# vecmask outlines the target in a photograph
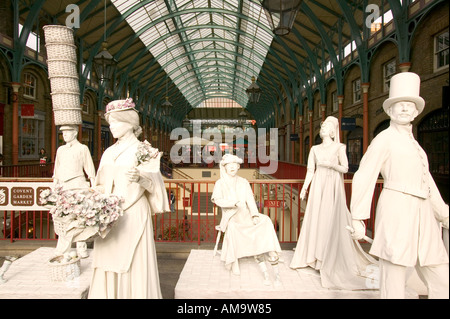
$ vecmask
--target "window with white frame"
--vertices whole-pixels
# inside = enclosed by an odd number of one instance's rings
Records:
[[[33,117],[24,117],[20,116],[19,121],[19,126],[20,130],[19,135],[19,159],[39,159],[39,150],[44,147],[45,121],[45,113],[35,110]]]
[[[353,103],[355,103],[361,101],[361,79],[359,78],[352,82],[353,94]]]
[[[316,104],[316,118],[321,118],[322,111],[321,108],[321,102],[319,99]]]
[[[339,108],[338,100],[337,95],[337,91],[333,91],[335,92],[332,92],[332,112],[337,112]]]
[[[23,93],[24,97],[29,98],[35,99],[36,97],[36,90],[37,80],[35,76],[33,74],[26,72],[24,74]]]
[[[90,110],[90,99],[86,96],[85,96],[83,101],[82,108],[82,112],[86,114],[89,114]]]
[[[436,71],[449,66],[449,32],[448,30],[438,34],[435,38],[435,47],[434,51],[435,55],[435,69]]]
[[[396,72],[396,60],[394,59],[384,64],[383,69],[383,76],[384,84],[383,88],[384,92],[388,92],[390,87],[390,82],[391,78]]]
[[[28,38],[27,37],[26,47],[27,47],[35,51],[40,52],[40,44],[39,46],[40,41],[40,37],[34,32],[30,32]],[[22,31],[23,27],[23,25],[19,23],[18,26],[18,34],[20,35]]]

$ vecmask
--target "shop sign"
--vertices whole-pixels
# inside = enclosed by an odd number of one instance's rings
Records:
[[[282,206],[283,201],[281,200],[264,200],[264,207],[269,208],[281,208]]]
[[[52,187],[52,182],[0,182],[0,210],[12,211],[21,210],[27,211],[40,210],[49,210],[40,204],[40,196],[41,192]]]

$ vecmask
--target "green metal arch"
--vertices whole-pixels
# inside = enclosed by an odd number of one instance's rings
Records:
[[[208,8],[197,8],[195,9],[182,10],[174,13],[172,13],[164,16],[154,21],[150,24],[136,33],[136,36],[146,31],[152,26],[165,20],[177,16],[188,13],[192,13],[202,11],[207,12],[211,12],[212,10]],[[258,23],[258,21],[246,16],[233,11],[225,10],[218,10],[214,9],[213,11],[216,12],[229,14],[249,21],[260,27],[266,31],[270,32],[267,28]],[[288,91],[283,78],[279,76],[278,71],[273,68],[275,73],[278,75],[284,86],[287,93],[290,91]],[[247,35],[246,33],[236,29],[228,28],[231,32],[242,32],[242,34]],[[226,40],[233,44],[240,45],[243,43],[230,41],[226,39],[221,40]],[[228,27],[222,26],[213,26],[216,28],[222,28],[226,29]],[[292,75],[288,72],[288,76],[293,83]],[[278,55],[269,48],[269,52],[273,53],[271,54]],[[292,103],[292,97],[288,94],[287,94],[289,99],[290,99]],[[197,26],[192,26],[192,28],[200,28]],[[185,45],[186,42],[182,42],[181,45]],[[278,60],[284,64],[282,59]],[[213,38],[214,42],[218,39]],[[204,38],[199,40],[201,41],[205,40]],[[262,60],[265,60],[265,57],[262,57]],[[180,29],[179,33],[184,30]],[[191,28],[190,26],[185,28]],[[288,70],[287,68],[284,69]],[[131,41],[131,39],[128,40]]]
[[[231,70],[235,71],[237,69],[226,66],[203,65],[198,67],[198,70],[213,68],[229,70]],[[235,60],[231,61],[226,59],[218,58],[213,59],[209,58],[199,58],[201,59],[197,59],[197,61],[217,61],[228,62],[236,65],[239,63]],[[236,72],[236,74],[238,78],[243,80],[242,85],[250,85],[250,83],[246,77],[239,75],[242,74],[248,76],[248,74],[241,71],[240,72]],[[176,80],[184,75],[184,73],[179,74],[174,80]],[[178,70],[176,69],[175,69],[168,74],[169,76],[176,71]],[[241,66],[251,71],[253,70],[246,66]],[[232,75],[228,73],[223,73],[225,74],[220,74],[226,76]],[[182,65],[179,66],[181,67],[185,66],[190,63],[189,62]],[[244,91],[247,88],[243,86],[241,87]],[[183,86],[178,88],[180,88],[180,90],[185,87]],[[216,70],[214,73],[218,73]],[[204,75],[203,72],[202,75]]]
[[[39,12],[44,4],[45,0],[36,0],[32,5],[29,13],[23,25],[22,31],[19,36],[14,36],[14,46],[15,52],[13,56],[12,81],[15,82],[20,82],[20,78],[22,70],[24,66],[23,57],[24,59],[25,49],[26,43],[33,26],[39,16]],[[18,7],[19,1],[12,1],[14,8],[14,12],[18,14]],[[16,35],[17,29],[18,21],[14,21],[16,22],[16,28],[14,28],[14,35]]]
[[[151,46],[155,45],[166,38],[175,34],[190,30],[200,29],[209,25],[199,25],[197,26],[192,26],[179,29],[172,33],[162,37],[157,40],[153,42],[144,50],[138,55],[128,67],[126,72],[129,72],[137,61],[144,55]],[[234,42],[227,39],[218,39],[213,37],[211,38],[201,38],[188,41],[190,42],[184,42],[179,45],[183,45],[186,43],[193,43],[191,41],[208,41],[210,40],[216,42],[222,42],[234,44],[241,42]],[[247,33],[229,27],[223,26],[214,26],[218,29],[222,29],[243,34],[243,35],[247,36]],[[273,67],[275,73],[280,80],[284,79],[279,72]],[[265,44],[257,39],[257,42],[268,49],[268,52],[270,52],[270,47],[265,46]],[[189,55],[195,52],[195,51],[186,52],[183,56]],[[158,60],[161,58],[162,54],[155,58]],[[265,60],[265,57],[258,55],[263,60]],[[251,50],[251,48],[245,46],[246,49]],[[244,55],[240,57],[245,58]],[[227,53],[231,53],[229,50]],[[170,64],[170,62],[165,64]],[[168,51],[164,51],[164,53]],[[233,53],[236,54],[236,52]]]
[[[146,87],[144,87],[144,90],[146,90],[152,81],[153,79],[156,75],[156,73],[147,81],[148,83]],[[160,53],[160,55],[158,57],[164,56],[168,50],[173,49],[171,48]],[[204,40],[205,39],[196,39],[192,40],[187,41],[189,42],[196,42]],[[237,45],[244,46],[243,44],[239,43]],[[266,71],[262,69],[263,73],[264,72]],[[182,45],[180,42],[179,46]],[[273,65],[272,68],[274,69]],[[227,42],[232,42],[230,41],[229,41]],[[271,64],[269,63],[268,63],[269,65]],[[150,67],[150,66],[151,65],[147,66]],[[284,103],[284,101],[281,102]],[[281,92],[280,95],[281,97]],[[285,87],[285,84],[284,85]]]
[[[331,40],[317,17],[305,2],[302,2],[301,9],[312,22],[318,31],[326,47],[330,57],[330,59],[336,71],[335,73],[337,85],[337,90],[338,94],[343,94],[343,81],[341,71],[341,61],[337,59],[337,55],[334,47]],[[319,75],[322,76],[324,75]]]

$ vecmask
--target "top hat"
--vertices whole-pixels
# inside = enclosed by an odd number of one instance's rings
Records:
[[[133,110],[137,112],[138,112],[135,108],[135,104],[132,99],[133,98],[128,98],[125,100],[116,100],[111,102],[106,105],[105,114],[109,114],[113,112],[123,111],[128,110]]]
[[[383,106],[384,111],[387,113],[388,109],[395,103],[401,101],[407,101],[414,102],[419,114],[424,110],[425,102],[423,98],[419,96],[420,88],[420,78],[417,74],[410,72],[403,72],[395,75],[391,78],[390,83],[389,98],[384,101]]]

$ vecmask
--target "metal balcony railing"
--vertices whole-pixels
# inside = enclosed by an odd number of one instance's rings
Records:
[[[166,179],[165,183],[168,194],[172,191],[176,199],[172,206],[172,212],[152,216],[155,240],[162,242],[214,242],[217,234],[214,227],[220,223],[221,215],[221,210],[210,201],[215,181],[211,180],[179,179]],[[289,243],[296,242],[300,231],[306,203],[300,200],[298,195],[304,181],[300,179],[289,180],[285,179],[262,179],[249,181],[253,190],[256,202],[260,213],[270,216],[279,239],[280,243]],[[37,211],[10,211],[2,210],[0,205],[0,240],[8,240],[12,242],[18,240],[56,240],[51,214],[47,210]],[[375,207],[382,188],[382,182],[380,179],[376,185],[373,197],[371,217],[367,222],[368,231],[374,232]],[[351,180],[347,179],[344,181],[348,206],[351,195]],[[2,183],[8,183],[7,179],[3,179]],[[52,181],[48,178],[43,180]]]

